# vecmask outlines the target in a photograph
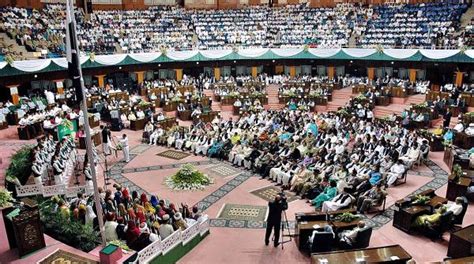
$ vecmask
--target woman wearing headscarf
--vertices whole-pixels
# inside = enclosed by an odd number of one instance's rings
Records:
[[[150,201],[151,204],[155,209],[156,207],[159,203],[159,201],[155,195],[152,195]]]
[[[140,223],[146,222],[146,217],[144,212],[142,208],[138,208],[136,213],[137,221]]]
[[[122,203],[121,203],[119,204],[118,205],[117,215],[119,216],[126,217],[128,215],[127,210],[125,207],[126,206]]]
[[[126,211],[128,211],[128,221],[135,221],[136,219],[136,215],[133,209],[134,208],[130,208]]]
[[[148,214],[154,214],[156,210],[155,209],[150,202],[146,202],[144,205],[145,212]]]
[[[137,191],[133,191],[132,194],[132,199],[134,202],[137,198],[138,200],[138,192]]]
[[[129,246],[139,238],[140,232],[139,228],[136,226],[134,221],[128,221],[128,225],[126,233],[126,241],[128,246]]]
[[[163,218],[163,217],[166,213],[159,204],[157,207],[156,205],[156,214],[157,214],[159,218]]]
[[[129,192],[127,188],[123,188],[122,191],[122,202],[124,203],[125,207],[129,207],[128,206],[131,202],[131,198]]]
[[[142,193],[140,197],[140,203],[142,206],[146,206],[145,205],[148,201],[148,199],[146,193]]]

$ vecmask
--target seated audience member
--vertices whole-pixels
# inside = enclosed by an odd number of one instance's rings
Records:
[[[438,208],[437,208],[433,214],[425,214],[417,217],[414,222],[413,225],[415,227],[420,228],[433,226],[439,223],[439,221],[442,215],[447,211],[447,207],[443,205]]]
[[[174,231],[173,226],[169,223],[170,219],[170,216],[167,214],[165,214],[162,218],[159,229],[159,233],[162,240],[171,235]]]
[[[330,225],[326,224],[324,227],[316,228],[312,233],[308,240],[311,249],[312,245],[314,238],[318,233],[332,233],[333,240],[335,238],[335,234],[332,227]],[[329,241],[328,242],[329,244]]]
[[[353,245],[356,241],[357,235],[360,230],[364,228],[365,228],[365,222],[363,221],[359,221],[356,227],[351,230],[347,230],[340,233],[339,236],[340,241],[349,245]]]
[[[383,190],[382,189],[382,184],[377,184],[367,191],[358,197],[356,205],[357,205],[357,211],[361,213],[363,213],[368,210],[374,205],[380,203],[384,196],[385,195]]]
[[[328,201],[332,199],[336,196],[337,192],[337,183],[334,181],[330,181],[330,185],[325,188],[324,191],[311,201],[311,204],[315,206],[317,208],[321,208],[323,202]]]
[[[335,211],[350,206],[354,199],[347,191],[349,190],[345,189],[344,189],[342,193],[339,194],[329,201],[327,201],[323,202],[321,210],[322,212],[326,212]]]
[[[460,215],[463,209],[463,205],[464,199],[461,197],[457,197],[454,203],[450,202],[445,206],[447,207],[446,211],[450,211],[453,212],[453,216],[457,216]]]
[[[187,223],[183,220],[182,215],[180,212],[178,212],[174,214],[174,229],[177,230],[179,230],[178,229],[182,231],[186,229],[188,227]]]
[[[387,173],[387,185],[391,186],[392,185],[396,182],[397,179],[401,179],[406,170],[401,160],[397,160],[397,162],[391,166],[388,172]]]

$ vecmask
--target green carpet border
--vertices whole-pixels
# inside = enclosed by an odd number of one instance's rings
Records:
[[[167,253],[165,255],[161,254],[148,262],[151,264],[170,264],[175,263],[189,252],[196,246],[205,238],[211,233],[208,230],[206,233],[202,235],[198,235],[191,240],[185,245],[181,243],[176,246]]]

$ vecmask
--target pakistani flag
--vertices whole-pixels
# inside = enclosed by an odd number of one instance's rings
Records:
[[[74,12],[73,0],[67,0],[66,13],[66,49],[68,65],[68,70],[69,78],[72,80],[75,91],[76,99],[77,103],[80,103],[83,99],[81,84],[81,73],[79,57],[79,49],[77,44],[76,25],[75,17]]]
[[[58,139],[61,140],[65,137],[68,136],[70,136],[74,138],[76,133],[78,130],[77,126],[77,122],[73,122],[67,119],[63,119],[60,125],[58,126],[57,131],[58,135]]]

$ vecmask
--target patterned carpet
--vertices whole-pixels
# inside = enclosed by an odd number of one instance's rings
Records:
[[[252,191],[251,193],[267,201],[273,201],[275,196],[281,192],[281,188],[274,186],[269,186],[262,188]],[[298,199],[299,198],[292,193],[287,191],[285,191],[286,197],[287,197],[287,201],[290,202],[294,201]]]
[[[82,257],[69,252],[64,251],[60,249],[59,249],[38,263],[43,264],[94,264],[99,263],[99,262]]]
[[[176,160],[180,160],[185,158],[189,156],[190,154],[178,151],[172,150],[167,150],[165,151],[157,154],[155,155],[160,156]]]
[[[208,170],[210,173],[215,174],[216,174],[222,177],[226,177],[228,176],[235,175],[241,172],[241,170],[234,168],[231,166],[224,164],[219,164],[221,165],[210,167],[212,168],[205,169]]]
[[[231,204],[225,204],[218,217],[219,219],[234,220],[260,221],[264,221],[266,217],[267,210],[267,206],[240,205]]]

